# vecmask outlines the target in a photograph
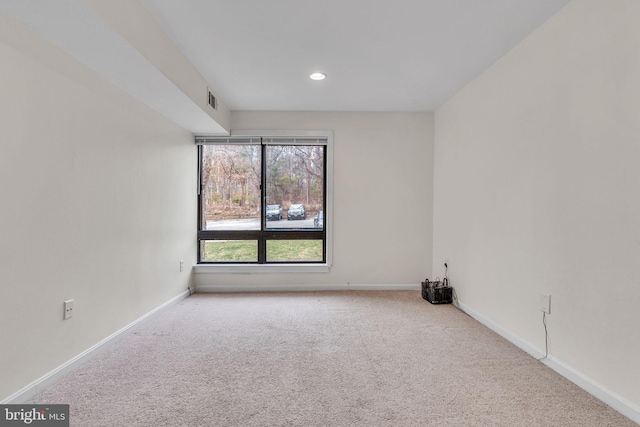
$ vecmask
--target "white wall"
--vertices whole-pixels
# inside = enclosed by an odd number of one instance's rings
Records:
[[[198,130],[190,128],[193,132],[228,134],[230,121],[230,111],[221,99],[217,96],[217,109],[211,108],[208,103],[207,91],[215,93],[204,78],[188,60],[141,2],[128,0],[86,0],[96,12],[140,53],[148,60],[200,108],[200,110],[214,119],[216,124],[209,124],[205,121],[200,125],[209,130]]]
[[[449,259],[451,280],[461,302],[482,316],[543,352],[545,346],[541,312],[538,306],[540,293],[551,293],[552,299],[548,319],[551,359],[587,378],[638,410],[640,406],[640,308],[640,167],[640,2],[633,0],[578,0],[570,4],[435,112],[434,267]]]
[[[191,134],[136,101],[5,16],[0,14],[0,256],[0,400],[6,398],[128,324],[186,290],[190,280],[189,272],[179,273],[179,259],[190,265],[195,262],[196,188],[196,152]],[[63,300],[75,299],[74,318],[63,321]]]
[[[198,289],[216,287],[264,285],[407,285],[419,286],[420,281],[431,274],[433,147],[433,113],[360,113],[318,112],[235,112],[231,116],[232,130],[334,130],[334,220],[333,265],[329,273],[228,275],[224,274],[198,274],[195,279]]]

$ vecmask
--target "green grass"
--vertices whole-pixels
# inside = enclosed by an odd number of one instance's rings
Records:
[[[274,262],[299,262],[322,261],[322,240],[271,240],[267,242],[267,261]],[[208,262],[257,262],[257,241],[242,241],[230,240],[228,241],[206,241],[204,247],[204,252],[203,261]]]
[[[203,261],[208,262],[257,262],[258,250],[257,241],[250,241],[230,240],[228,241],[206,241],[205,243]]]
[[[322,261],[322,240],[271,240],[267,242],[267,261],[278,262],[293,262],[316,261]]]

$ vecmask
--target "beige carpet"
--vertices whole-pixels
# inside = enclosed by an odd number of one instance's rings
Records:
[[[71,426],[510,426],[633,426],[637,425],[450,305],[432,305],[423,300],[418,291],[367,291],[359,292],[252,293],[236,294],[197,294],[158,314],[106,351],[33,399],[31,403],[70,403]]]

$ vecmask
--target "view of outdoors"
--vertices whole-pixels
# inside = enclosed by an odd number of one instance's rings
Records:
[[[202,230],[220,231],[283,230],[291,231],[320,230],[324,228],[324,145],[288,145],[228,144],[223,145],[206,145],[202,147],[201,170],[201,188]],[[266,260],[276,262],[301,261],[323,261],[323,240],[296,238],[267,240]],[[258,240],[236,237],[232,240],[202,240],[201,258],[205,261],[257,262],[259,248]],[[261,185],[263,173],[265,186],[263,193]]]
[[[202,156],[201,174],[203,218],[205,222],[202,229],[253,230],[260,230],[261,206],[261,145],[208,145],[203,147]]]
[[[261,230],[261,147],[257,145],[208,145],[203,147],[202,171],[203,205],[205,223],[203,229],[238,230]],[[266,147],[266,182],[267,228],[322,228],[322,224],[314,223],[314,217],[322,210],[324,193],[324,146],[273,145]],[[300,220],[293,223],[287,223],[293,220]]]

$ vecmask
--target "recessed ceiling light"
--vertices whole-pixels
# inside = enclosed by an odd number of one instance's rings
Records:
[[[312,73],[309,77],[313,80],[323,80],[326,78],[326,74],[319,72],[314,72],[316,73]]]

